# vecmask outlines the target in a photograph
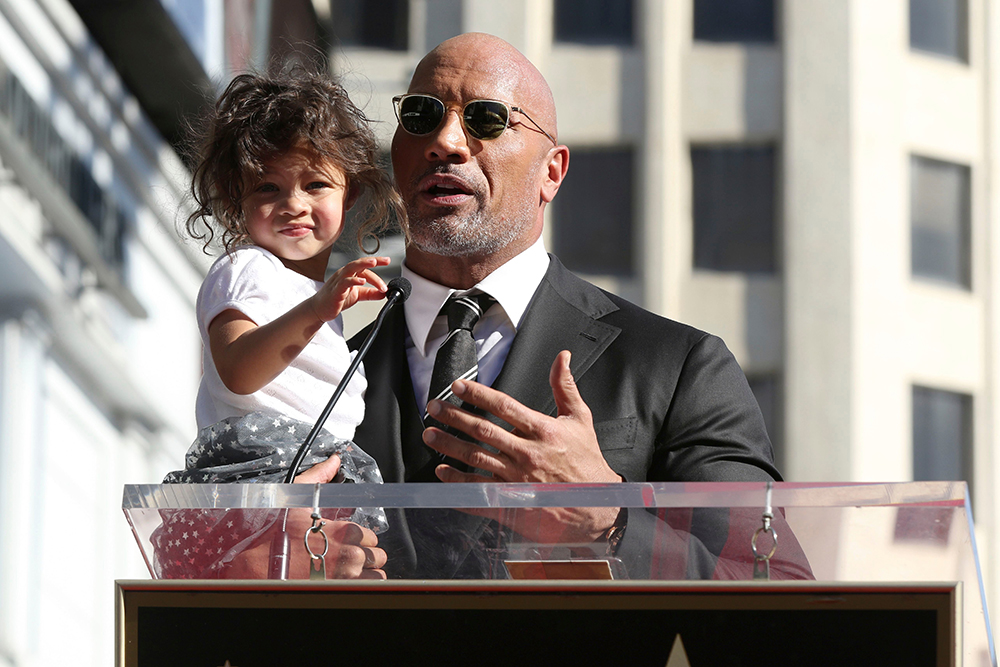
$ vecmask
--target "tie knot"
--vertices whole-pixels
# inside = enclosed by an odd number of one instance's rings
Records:
[[[461,296],[454,296],[448,299],[441,311],[447,316],[449,330],[463,329],[471,331],[482,315],[496,301],[490,295],[483,293]]]

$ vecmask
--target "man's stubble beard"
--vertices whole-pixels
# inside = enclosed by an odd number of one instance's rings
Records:
[[[455,213],[437,216],[427,216],[419,214],[409,214],[408,221],[411,243],[425,253],[447,257],[486,256],[494,254],[528,233],[533,226],[537,212],[529,198],[522,198],[522,204],[505,219],[495,220],[484,209],[482,201],[477,197],[478,207],[473,211],[465,214]]]

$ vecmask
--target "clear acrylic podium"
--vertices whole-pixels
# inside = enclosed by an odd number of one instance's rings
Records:
[[[327,521],[349,518],[358,508],[367,508],[390,560],[384,569],[390,581],[329,583],[312,581],[258,582],[258,590],[315,591],[321,583],[342,591],[398,592],[424,587],[446,593],[475,591],[478,585],[521,590],[542,582],[547,591],[635,592],[639,591],[744,594],[806,592],[812,605],[834,604],[845,590],[902,595],[930,587],[954,591],[952,660],[928,664],[997,664],[965,483],[916,482],[892,484],[774,484],[772,489],[761,483],[657,483],[588,485],[471,484],[213,485],[133,485],[124,488],[123,509],[154,580],[196,579],[203,590],[224,590],[228,578],[267,577],[275,535],[303,522],[317,504]],[[553,513],[573,517],[573,508],[607,508],[621,519],[609,539],[585,540],[554,527]],[[304,578],[309,566],[302,534],[292,534],[291,579]],[[119,590],[153,589],[158,582],[119,582]],[[774,517],[765,528],[763,515],[769,499]]]

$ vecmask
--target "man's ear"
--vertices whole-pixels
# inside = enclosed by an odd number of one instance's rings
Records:
[[[568,170],[569,162],[569,149],[564,145],[559,145],[549,151],[545,165],[541,190],[541,198],[543,202],[550,203],[554,198]]]
[[[361,193],[360,188],[354,184],[349,184],[346,197],[345,198],[345,206],[344,210],[347,211],[351,209],[357,201]]]

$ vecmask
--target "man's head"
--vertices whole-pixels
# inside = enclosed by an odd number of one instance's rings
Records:
[[[431,100],[410,100],[408,109],[426,112],[423,123],[409,126],[422,134],[414,134],[398,127],[391,147],[396,181],[407,207],[410,242],[406,255],[409,267],[427,277],[457,287],[470,286],[533,243],[541,233],[544,207],[555,195],[568,166],[568,148],[556,144],[556,113],[551,91],[540,73],[521,53],[499,38],[472,32],[446,41],[429,53],[417,66],[407,93],[431,96],[443,103],[443,118],[435,126],[434,121],[442,106]],[[497,100],[507,108],[482,105],[469,107],[469,118],[462,119],[468,103],[478,100]],[[494,138],[475,138],[495,135],[502,126],[502,114],[509,111],[508,127]]]

